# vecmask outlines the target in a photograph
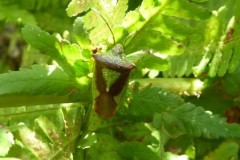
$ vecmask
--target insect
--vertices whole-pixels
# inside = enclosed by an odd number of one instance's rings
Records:
[[[95,111],[101,118],[106,119],[111,118],[115,113],[121,97],[121,94],[128,80],[130,73],[135,67],[135,65],[131,63],[131,62],[127,60],[124,54],[123,46],[120,44],[116,44],[111,50],[105,53],[100,54],[98,53],[94,53],[93,56],[94,60],[95,58],[94,83],[95,87],[94,106]],[[102,18],[105,22],[110,30],[113,37],[114,44],[115,42],[114,36],[112,31],[110,27],[102,15],[98,12],[97,12]]]
[[[131,70],[135,68],[135,66],[124,58],[121,57],[122,52],[114,51],[117,50],[122,46],[117,44],[114,48],[107,53],[103,54],[94,54],[93,56],[95,60],[95,73],[94,71],[95,78],[95,82],[96,88],[99,93],[99,94],[94,100],[94,104],[95,112],[102,118],[107,119],[105,118],[110,118],[115,114],[120,96],[121,93],[128,80]]]

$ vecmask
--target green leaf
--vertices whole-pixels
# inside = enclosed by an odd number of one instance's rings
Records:
[[[91,112],[89,116],[89,120],[87,124],[88,124],[88,129],[89,131],[93,131],[102,130],[100,129],[111,127],[113,123],[113,120],[111,119],[104,120],[99,117],[96,112]]]
[[[233,73],[237,68],[239,66],[240,58],[240,53],[239,55],[240,51],[240,45],[237,45],[240,43],[237,41],[235,42],[234,43],[234,48],[233,48],[234,50],[231,61],[230,62],[228,71],[230,72],[228,73]]]
[[[201,26],[196,27],[193,25],[195,25],[198,23],[196,22],[192,24],[191,25],[191,21],[178,18],[174,16],[171,16],[162,14],[162,15],[158,17],[158,21],[162,24],[159,24],[155,26],[163,33],[167,35],[170,34],[172,35],[173,34],[177,36],[175,38],[185,39],[184,38],[183,36],[192,37],[196,34],[200,34],[198,33],[201,28]]]
[[[51,147],[45,142],[44,142],[36,137],[36,133],[27,127],[23,127],[18,131],[19,135],[19,139],[21,140],[22,144],[22,148],[28,150],[29,156],[31,156],[31,158],[38,159],[40,159],[40,155],[42,159],[47,159],[51,154]]]
[[[58,43],[56,38],[52,36],[48,33],[42,30],[38,27],[34,25],[26,25],[26,26],[22,28],[22,33],[26,41],[35,48],[40,50],[41,52],[49,55],[52,59],[56,60],[59,64],[64,70],[67,73],[72,76],[74,75],[74,72],[72,68],[66,61],[65,57],[61,55],[59,51],[57,49],[57,43]]]
[[[152,50],[175,56],[168,57],[170,60],[171,66],[170,70],[165,72],[164,75],[173,77],[176,76],[181,77],[185,75],[190,75],[193,73],[197,76],[203,73],[209,65],[209,76],[214,77],[217,75],[222,76],[226,74],[228,70],[232,72],[235,67],[237,66],[239,57],[235,52],[236,47],[229,47],[231,41],[236,39],[238,42],[239,32],[238,26],[235,17],[239,17],[239,13],[235,9],[239,6],[239,2],[223,2],[227,6],[212,13],[206,6],[211,4],[204,5],[185,0],[178,0],[164,1],[160,3],[157,1],[152,0],[150,1],[143,1],[140,7],[134,11],[128,12],[124,20],[123,25],[129,33],[129,38],[126,42],[126,53],[128,54],[142,49],[145,50]],[[180,53],[185,55],[177,57]],[[206,28],[212,28],[207,31]],[[229,8],[234,8],[231,10],[227,9]],[[233,55],[236,58],[232,58]]]
[[[238,143],[230,141],[226,141],[224,142],[215,150],[204,157],[204,160],[224,160],[231,159],[235,160],[235,159],[237,160],[238,159],[239,145]]]
[[[23,9],[20,9],[18,6],[14,5],[8,5],[0,4],[1,15],[0,16],[0,20],[6,20],[7,22],[11,22],[23,24],[35,24],[37,23],[35,17],[29,12]]]
[[[214,55],[210,64],[209,76],[211,77],[215,77],[217,74],[217,70],[218,72],[219,65],[222,59],[222,51],[218,49],[217,49]]]
[[[126,53],[131,53],[140,50],[147,50],[152,49],[153,51],[160,52],[165,54],[174,55],[183,53],[184,47],[180,47],[180,45],[175,41],[165,36],[160,32],[155,30],[149,29],[146,28],[140,32],[134,37],[134,41],[132,41],[132,43],[128,45],[126,49]]]
[[[162,5],[159,0],[143,0],[141,5],[139,9],[139,11],[145,19],[148,19],[149,18],[157,12],[158,12],[159,6]]]
[[[178,96],[174,94],[168,92],[160,88],[156,87],[147,87],[141,90],[141,91],[134,94],[133,95],[129,105],[129,110],[132,114],[136,115],[147,116],[153,116],[156,112],[160,113],[165,110],[168,110],[177,106],[183,104],[183,100]]]
[[[118,130],[119,130],[118,134],[121,134],[122,137],[124,137],[124,140],[129,141],[140,141],[145,145],[151,146],[155,146],[159,145],[159,142],[156,135],[152,133],[154,133],[154,132],[152,128],[148,126],[145,122],[139,122],[141,123],[135,122],[137,123],[125,124],[122,126],[118,126]]]
[[[93,144],[90,148],[86,150],[86,154],[85,155],[87,159],[92,160],[96,159],[96,157],[100,160],[120,160],[120,158],[116,150],[119,144],[119,143],[116,139],[109,135],[103,134],[98,134],[96,135],[97,139],[97,143]]]
[[[87,133],[84,135],[82,137],[79,141],[77,145],[78,147],[83,149],[90,148],[93,144],[97,143],[97,136],[94,132],[90,132],[88,133]]]
[[[92,56],[89,50],[81,50],[79,46],[75,44],[71,44],[67,41],[66,40],[62,40],[60,44],[59,51],[65,58],[66,62],[71,66],[71,69],[73,69],[75,74],[75,77],[80,77],[87,76],[90,72],[90,59]]]
[[[47,105],[37,105],[28,107],[24,106],[7,108],[0,108],[1,117],[1,121],[2,123],[5,117],[5,120],[7,116],[8,121],[6,124],[7,126],[7,123],[11,125],[8,126],[8,128],[11,132],[15,132],[22,128],[23,127],[27,126],[25,125],[32,127],[36,124],[32,122],[36,121],[34,120],[40,116],[45,116],[49,119],[60,129],[62,129],[64,125],[63,123],[62,116],[62,108],[65,106],[58,104],[49,104]],[[68,104],[67,107],[72,107],[71,104]]]
[[[60,146],[62,142],[61,141],[63,140],[64,136],[61,132],[61,129],[63,128],[57,128],[57,126],[51,121],[46,117],[42,116],[41,116],[36,119],[35,120],[35,126],[38,126],[41,131],[43,132],[44,136],[46,136],[51,143],[56,146],[56,148],[60,147],[59,144]]]
[[[90,60],[83,57],[84,56],[80,53],[82,52],[79,46],[75,44],[70,44],[69,41],[65,40],[62,40],[60,44],[60,49],[59,49],[61,53],[66,59],[68,63],[72,66],[74,66],[75,61],[80,59],[83,60]]]
[[[160,132],[164,132],[166,130],[167,132],[170,136],[171,137],[175,138],[185,133],[186,131],[185,127],[182,121],[179,121],[178,117],[174,116],[171,112],[163,112],[160,114],[155,113],[153,120],[153,126],[158,129],[160,129]]]
[[[77,17],[79,18],[76,18],[74,23],[73,26],[73,30],[75,34],[75,37],[78,43],[81,47],[81,48],[88,49],[90,46],[90,41],[87,30],[86,29],[84,26],[84,25],[83,21],[81,17]]]
[[[8,119],[7,125],[9,129],[13,133],[15,142],[8,154],[9,157],[17,157],[23,159],[69,159],[70,155],[72,152],[73,144],[79,134],[79,128],[81,128],[81,117],[79,117],[82,109],[78,104],[74,104],[64,104],[46,105],[42,105],[31,107],[14,107],[9,113],[9,108],[4,111],[4,108],[1,108],[0,113],[1,113],[0,118],[1,123],[3,119]],[[78,109],[81,111],[78,114]]]
[[[233,49],[233,45],[231,44],[227,45],[223,50],[222,59],[220,65],[219,63],[218,76],[220,77],[224,76],[226,73],[228,69],[230,61],[232,58]]]
[[[125,28],[130,32],[128,33],[132,33],[138,29],[140,25],[143,25],[143,20],[140,19],[142,18],[140,13],[136,11],[130,11],[128,12],[127,13],[123,20],[123,24],[124,28]]]
[[[6,129],[2,128],[0,128],[0,156],[4,156],[7,155],[10,149],[15,142],[14,143],[14,139],[12,133]]]
[[[214,15],[208,20],[206,27],[211,27],[211,30],[205,32],[207,42],[206,40],[205,44],[207,45],[208,51],[204,55],[200,64],[195,67],[202,70],[197,70],[197,74],[201,73],[204,68],[209,65],[209,69],[208,73],[210,77],[221,76],[225,75],[227,72],[227,70],[232,73],[234,72],[239,63],[238,58],[239,60],[238,47],[234,44],[239,43],[239,34],[240,36],[239,27],[239,23],[236,23],[236,17],[240,17],[240,15],[237,9],[240,5],[239,1],[229,2],[227,1],[223,4],[225,7],[216,11]],[[209,57],[207,61],[205,61],[205,57]],[[211,60],[211,64],[207,64],[210,60]],[[211,54],[207,54],[210,50]],[[202,66],[203,62],[206,62]]]
[[[125,11],[127,10],[127,0],[123,0],[115,1],[113,4],[112,1],[103,1],[104,5],[99,5],[99,1],[95,0],[91,3],[93,4],[91,8],[92,8],[87,14],[83,16],[83,20],[85,28],[89,31],[89,37],[91,41],[94,45],[97,45],[102,42],[107,41],[111,43],[113,43],[113,38],[110,29],[113,30],[115,26],[116,27],[121,24],[123,19],[125,15]]]
[[[167,8],[163,13],[165,14],[174,16],[189,19],[206,19],[210,17],[211,16],[211,12],[208,9],[201,6],[197,4],[187,0],[171,0],[168,7]]]
[[[228,124],[225,119],[206,111],[201,107],[197,107],[194,105],[190,103],[186,103],[186,104],[173,108],[169,112],[170,115],[179,120],[175,122],[176,128],[183,133],[184,133],[196,136],[203,136],[209,138],[230,137],[239,137],[240,133],[240,126],[237,124]],[[165,126],[169,126],[168,122]],[[180,128],[179,126],[180,123]]]
[[[59,60],[61,59],[61,56],[56,48],[57,40],[56,38],[52,36],[48,33],[42,30],[38,27],[34,25],[27,25],[22,28],[22,33],[26,41],[34,47],[44,53],[48,53],[50,57],[54,59]]]
[[[212,58],[214,53],[214,51],[210,50],[206,51],[203,51],[203,53],[204,55],[200,61],[197,65],[198,66],[193,67],[193,73],[197,76],[203,73],[207,65],[208,65]]]
[[[197,107],[189,102],[184,104],[182,99],[176,95],[167,92],[157,87],[146,87],[138,92],[134,93],[130,102],[129,107],[129,113],[137,116],[148,117],[153,117],[153,124],[155,128],[161,129],[163,125],[167,132],[172,135],[177,136],[181,134],[189,134],[195,136],[203,136],[208,138],[231,137],[239,137],[240,133],[240,126],[236,124],[228,124],[225,118],[221,118],[217,115],[213,115],[209,112],[205,111],[202,107]]]
[[[69,4],[67,9],[66,9],[68,16],[76,16],[76,15],[81,13],[89,9],[93,4],[93,2],[84,0],[72,0]]]
[[[172,55],[180,54],[184,51],[184,47],[180,47],[181,45],[175,40],[164,34],[158,24],[162,25],[161,14],[162,12],[168,4],[169,1],[165,1],[160,5],[159,1],[155,1],[151,0],[153,1],[143,1],[142,5],[139,11],[140,12],[136,11],[128,12],[124,19],[123,24],[123,25],[130,34],[131,35],[129,39],[126,43],[126,48],[125,50],[127,54],[141,50],[148,50],[152,49],[154,51]]]
[[[118,147],[118,153],[121,157],[121,159],[131,160],[135,159],[142,160],[160,160],[160,157],[150,149],[146,146],[139,142],[127,142],[125,143],[124,143],[119,146]]]
[[[152,54],[144,53],[144,51],[140,51],[142,52],[137,52],[127,55],[127,59],[135,63],[137,69],[141,69],[145,68],[158,70],[160,71],[167,70],[169,66],[168,63],[168,61],[161,58]]]
[[[127,36],[128,36],[128,33],[126,29],[122,26],[118,25],[119,26],[115,26],[113,29],[113,33],[115,38],[115,41],[119,44],[124,44]]]
[[[45,94],[68,94],[69,91],[79,85],[76,81],[72,79],[65,73],[61,69],[54,66],[46,66],[46,67],[38,65],[34,65],[31,69],[20,69],[20,71],[11,71],[11,72],[0,75],[0,95],[11,94],[30,94],[34,95]]]
[[[58,6],[61,4],[58,4],[64,1],[55,0],[55,1],[59,1],[57,5],[55,6],[49,5],[47,10],[45,7],[46,12],[43,12],[40,10],[34,14],[38,22],[38,24],[37,25],[49,32],[54,33],[58,32],[59,33],[63,33],[67,31],[71,31],[72,29],[72,19],[67,16],[65,12],[66,6],[65,4],[62,6]],[[40,1],[32,0],[35,1],[34,5]],[[51,1],[50,3],[57,3],[52,1]],[[27,6],[28,4],[24,5]],[[64,2],[66,3],[67,1]]]
[[[125,12],[127,11],[128,7],[128,0],[118,0],[117,4],[114,7],[112,11],[112,17],[114,17],[114,18],[110,20],[112,21],[111,24],[117,25],[122,23],[122,19],[123,20],[126,13]],[[109,3],[113,3],[111,2],[113,1],[109,0]]]

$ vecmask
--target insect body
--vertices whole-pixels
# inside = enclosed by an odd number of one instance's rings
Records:
[[[94,83],[94,105],[95,111],[100,117],[104,119],[111,118],[115,113],[120,100],[121,94],[128,80],[130,73],[135,67],[135,65],[128,61],[125,56],[122,44],[115,44],[115,40],[113,32],[106,19],[102,16],[100,12],[94,8],[91,8],[91,10],[98,14],[103,20],[106,24],[110,31],[112,35],[113,41],[115,46],[109,51],[105,53],[100,54],[94,53],[93,57],[95,60]]]
[[[95,96],[94,103],[95,112],[102,118],[105,119],[110,118],[115,114],[119,101],[122,92],[128,80],[131,70],[135,68],[135,66],[127,60],[124,56],[122,45],[118,44],[113,48],[113,49],[106,53],[102,54],[94,54],[93,56],[95,60],[95,69],[94,73],[95,77],[95,87],[99,94]]]

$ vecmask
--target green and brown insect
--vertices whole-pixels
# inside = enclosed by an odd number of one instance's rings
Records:
[[[98,94],[95,94],[94,98],[94,105],[95,111],[100,117],[104,119],[111,118],[115,113],[120,100],[121,94],[128,80],[130,73],[135,67],[135,65],[128,61],[125,56],[123,52],[123,46],[119,44],[117,44],[109,51],[105,53],[101,54],[93,54],[93,56],[95,60],[95,69],[94,74],[95,78],[95,90],[96,90]]]

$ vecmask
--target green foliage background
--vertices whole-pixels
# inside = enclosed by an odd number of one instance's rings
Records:
[[[239,42],[240,2],[236,0],[142,0],[137,1],[131,0],[94,0],[90,1],[78,0],[1,0],[0,5],[0,100],[0,159],[78,159],[145,160],[197,159],[212,160],[239,159],[240,118],[239,100],[240,82],[239,76],[240,48]],[[107,120],[103,120],[93,111],[94,91],[94,71],[93,49],[103,54],[108,51],[115,45],[113,42],[123,44],[127,59],[137,66],[132,72],[129,80],[115,116]]]

